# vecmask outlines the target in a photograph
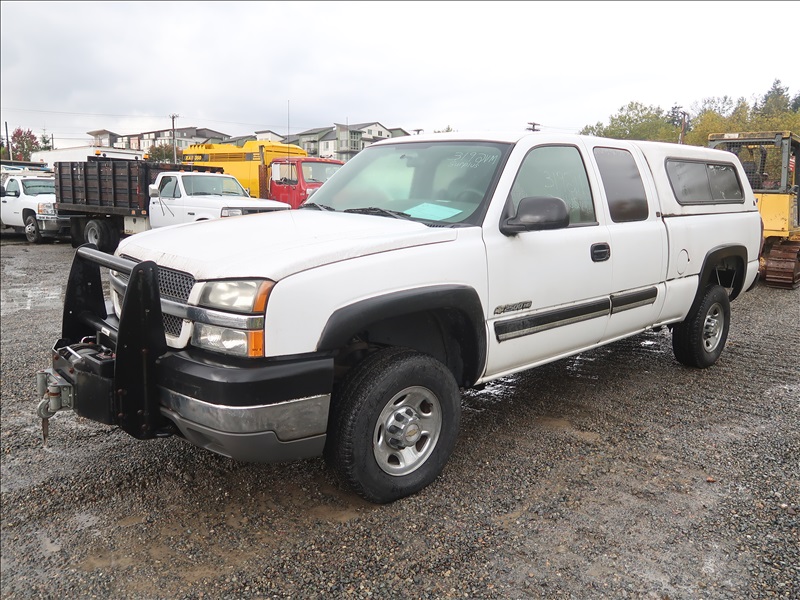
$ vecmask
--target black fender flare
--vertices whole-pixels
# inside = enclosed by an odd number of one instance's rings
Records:
[[[356,302],[336,310],[329,318],[321,334],[317,347],[318,351],[331,351],[344,347],[357,332],[361,331],[378,322],[395,317],[444,309],[455,309],[464,315],[469,329],[475,340],[474,348],[465,348],[470,354],[469,366],[465,375],[470,382],[477,381],[485,368],[487,352],[487,340],[484,311],[477,291],[466,285],[435,285],[430,287],[417,288],[390,293]]]
[[[699,274],[698,286],[691,310],[694,311],[701,301],[704,295],[706,287],[713,281],[713,277],[716,265],[722,261],[729,258],[736,258],[742,260],[743,277],[734,281],[729,299],[734,300],[742,291],[748,263],[748,255],[747,248],[742,245],[729,245],[727,246],[722,246],[711,249],[705,256],[702,267]]]

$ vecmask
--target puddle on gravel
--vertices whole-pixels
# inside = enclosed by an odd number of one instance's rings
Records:
[[[47,556],[57,553],[61,550],[61,545],[54,541],[41,530],[37,535],[41,544],[43,553]]]
[[[537,417],[534,422],[543,428],[550,430],[569,434],[587,442],[594,443],[600,442],[602,438],[599,434],[588,431],[583,431],[575,427],[571,422],[564,418],[542,417]]]
[[[60,307],[62,303],[62,287],[35,287],[15,288],[4,285],[0,292],[0,316],[7,316],[22,311],[49,309]]]

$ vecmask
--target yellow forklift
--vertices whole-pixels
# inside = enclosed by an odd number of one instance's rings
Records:
[[[800,205],[798,201],[798,186],[797,165],[800,160],[800,135],[784,131],[768,132],[715,133],[709,135],[708,146],[732,152],[738,156],[743,166],[757,200],[764,227],[764,244],[761,257],[761,269],[762,279],[767,286],[792,289],[800,285]]]

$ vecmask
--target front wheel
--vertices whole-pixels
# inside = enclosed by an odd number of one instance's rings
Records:
[[[351,370],[334,399],[325,451],[326,458],[354,491],[367,500],[378,504],[390,502],[417,492],[435,480],[443,469],[455,445],[460,423],[460,393],[452,373],[441,363],[432,357],[409,349],[391,348],[374,353]]]
[[[716,363],[725,345],[730,325],[730,302],[727,292],[722,286],[714,285],[707,288],[701,302],[696,309],[689,313],[684,321],[674,327],[672,332],[673,352],[678,361],[687,366],[701,368],[706,368]]]
[[[37,220],[34,215],[28,215],[25,219],[25,234],[28,242],[38,244],[43,242],[43,238],[40,232]]]

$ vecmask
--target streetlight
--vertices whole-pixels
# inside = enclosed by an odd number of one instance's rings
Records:
[[[172,135],[173,157],[173,164],[177,164],[176,136],[175,135],[175,119],[180,116],[177,114],[171,114],[170,117],[172,121]]]

